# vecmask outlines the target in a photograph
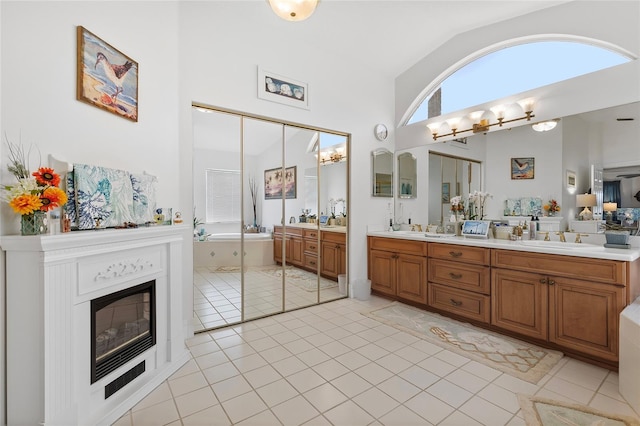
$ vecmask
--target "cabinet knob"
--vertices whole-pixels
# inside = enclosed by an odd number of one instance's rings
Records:
[[[547,284],[547,278],[542,278],[538,281],[542,284]]]
[[[452,279],[458,279],[462,278],[462,274],[458,274],[450,272],[449,275]]]
[[[553,280],[549,280],[548,283],[550,285],[554,285],[555,283],[555,281]]]
[[[462,305],[462,301],[457,301],[453,299],[450,299],[451,304],[454,306],[458,306]]]
[[[335,248],[338,249],[340,248],[340,245],[338,244],[336,244]]]
[[[459,252],[450,251],[449,254],[453,257],[457,257],[455,258],[462,256],[462,254],[463,253]]]

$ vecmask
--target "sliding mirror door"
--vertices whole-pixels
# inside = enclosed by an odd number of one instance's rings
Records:
[[[243,234],[244,285],[243,289],[244,301],[244,319],[249,320],[283,311],[283,287],[285,279],[282,265],[276,261],[282,259],[282,245],[274,246],[272,232],[280,236],[283,232],[281,225],[283,221],[283,190],[289,183],[286,170],[282,169],[284,125],[255,118],[243,117],[243,175],[245,194],[243,198],[243,217],[244,221]]]
[[[241,283],[241,256],[236,255],[241,252],[242,168],[241,138],[242,126],[241,117],[234,115],[211,110],[194,108],[192,113],[194,138],[193,151],[194,229],[193,255],[194,269],[194,327],[196,331],[223,326],[241,321],[242,316]]]

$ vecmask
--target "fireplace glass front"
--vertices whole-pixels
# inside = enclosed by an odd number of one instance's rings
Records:
[[[150,348],[155,344],[155,281],[151,281],[91,301],[92,359],[91,383],[95,382]]]

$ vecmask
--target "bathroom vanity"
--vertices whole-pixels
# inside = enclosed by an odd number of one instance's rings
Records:
[[[541,345],[562,351],[574,357],[617,370],[619,357],[619,317],[622,310],[640,295],[640,249],[618,250],[596,245],[539,241],[511,241],[491,239],[466,239],[462,237],[434,238],[421,233],[369,232],[368,237],[368,273],[373,293],[432,311]]]
[[[322,276],[337,281],[339,274],[346,274],[346,226],[327,227],[318,229],[316,224],[299,223],[282,226],[274,226],[273,245],[274,261],[279,264],[283,264],[283,252],[286,263],[313,272],[318,272],[318,263],[320,263],[319,271]]]

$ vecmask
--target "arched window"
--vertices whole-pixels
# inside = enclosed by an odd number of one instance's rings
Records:
[[[442,82],[427,93],[424,99],[405,124],[410,124],[490,101],[614,66],[629,62],[630,58],[617,52],[590,44],[573,41],[536,41],[504,48],[487,54],[467,63],[445,78]]]

